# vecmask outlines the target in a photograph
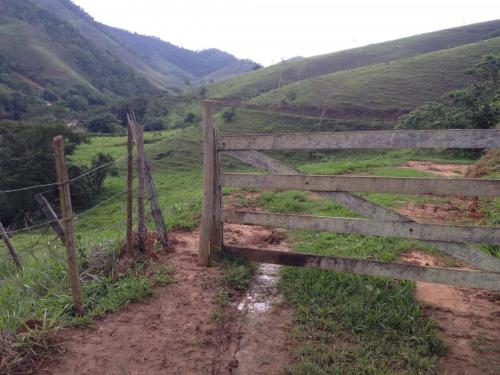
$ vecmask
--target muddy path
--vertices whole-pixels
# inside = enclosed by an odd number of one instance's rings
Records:
[[[221,272],[215,267],[206,268],[197,266],[198,232],[177,232],[173,234],[176,243],[173,252],[160,258],[160,262],[176,268],[174,277],[178,282],[157,289],[155,296],[139,303],[128,306],[125,310],[111,314],[97,321],[89,328],[71,328],[60,332],[59,337],[64,355],[43,362],[34,374],[71,375],[196,374],[228,374],[277,373],[287,362],[286,351],[275,350],[259,351],[253,361],[249,359],[247,348],[261,332],[266,332],[274,346],[285,348],[287,332],[283,325],[292,320],[290,310],[282,305],[272,308],[263,321],[247,319],[247,310],[238,311],[237,306],[243,296],[228,308],[229,312],[223,322],[212,321],[212,313],[216,307],[215,296]],[[227,226],[225,233],[227,237],[265,247],[272,231],[262,228],[242,228]],[[244,371],[238,370],[241,361]]]

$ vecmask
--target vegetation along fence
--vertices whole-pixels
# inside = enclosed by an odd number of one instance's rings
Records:
[[[343,132],[326,133],[226,135],[220,136],[212,121],[212,107],[215,101],[206,99],[203,104],[204,166],[204,199],[199,248],[199,264],[208,265],[210,257],[221,252],[243,257],[251,261],[301,267],[313,267],[335,271],[400,279],[457,285],[496,290],[500,290],[500,260],[474,247],[475,243],[500,245],[500,228],[494,227],[426,224],[416,223],[412,219],[369,201],[352,193],[363,192],[415,194],[455,196],[481,196],[494,197],[500,195],[500,180],[486,179],[390,177],[364,176],[316,176],[306,175],[261,153],[256,150],[279,150],[436,148],[490,149],[500,147],[500,129],[478,130],[412,130]],[[394,237],[422,240],[450,255],[474,266],[475,270],[420,266],[332,256],[325,256],[224,245],[223,234],[223,223],[251,225],[353,234]],[[245,188],[313,191],[319,195],[338,202],[365,217],[367,219],[265,213],[223,209],[221,188],[225,186]],[[220,157],[222,153],[258,168],[264,169],[271,173],[220,173]]]

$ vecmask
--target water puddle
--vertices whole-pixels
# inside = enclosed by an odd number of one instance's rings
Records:
[[[259,313],[267,312],[272,306],[274,304],[281,301],[281,296],[278,290],[277,286],[279,282],[281,266],[269,264],[260,264],[257,271],[257,275],[252,282],[247,292],[238,305],[237,309],[240,311],[245,311]]]

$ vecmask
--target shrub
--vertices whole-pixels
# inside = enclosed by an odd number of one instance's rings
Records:
[[[226,123],[232,122],[233,121],[236,114],[234,110],[235,109],[229,109],[225,111],[224,111],[222,115],[222,117]]]

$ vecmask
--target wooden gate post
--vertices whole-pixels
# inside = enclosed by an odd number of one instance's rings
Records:
[[[64,140],[62,136],[57,136],[53,138],[52,145],[55,157],[59,186],[61,209],[63,214],[64,240],[67,256],[70,284],[75,306],[74,307],[77,314],[83,314],[85,309],[84,306],[78,266],[76,254],[76,249],[74,237],[74,230],[72,202],[71,201],[69,181],[64,152]]]
[[[222,245],[222,239],[220,207],[219,185],[217,176],[218,166],[218,158],[215,141],[215,130],[212,121],[212,110],[213,100],[202,100],[203,112],[203,141],[204,163],[204,184],[203,207],[200,231],[199,247],[198,264],[204,266],[208,266],[211,253],[221,249]]]
[[[12,243],[1,222],[0,223],[0,234],[4,241],[6,245],[10,255],[16,265],[17,269],[22,269],[22,266],[18,256]]]

